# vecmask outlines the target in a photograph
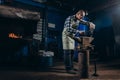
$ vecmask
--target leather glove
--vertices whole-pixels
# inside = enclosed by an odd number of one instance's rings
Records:
[[[95,29],[95,24],[91,22],[89,22],[90,28],[91,29]]]

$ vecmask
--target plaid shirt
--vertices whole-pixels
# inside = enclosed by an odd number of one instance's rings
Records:
[[[70,16],[65,20],[64,27],[65,28],[67,28],[66,31],[67,34],[70,35],[76,34],[77,30],[76,30],[80,22],[80,21],[75,18],[75,15],[71,16]]]
[[[65,21],[64,25],[64,29],[65,27],[69,27],[72,28],[72,25],[74,25],[78,26],[80,21],[75,19],[75,15],[71,16],[69,16]]]
[[[75,17],[75,15],[71,16],[70,16],[65,20],[64,27],[65,28],[67,28],[67,32],[70,32],[72,35],[74,33],[75,35],[77,31],[78,33],[77,27],[79,26],[80,22],[81,24],[89,26],[89,22],[82,20],[77,20]]]

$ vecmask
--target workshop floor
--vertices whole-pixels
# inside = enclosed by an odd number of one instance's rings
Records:
[[[23,66],[25,67],[21,66],[1,66],[0,69],[0,80],[120,80],[120,62],[119,62],[120,60],[116,60],[114,61],[106,62],[102,63],[104,62],[97,63],[97,72],[98,76],[92,76],[94,72],[94,65],[92,64],[90,64],[90,74],[89,78],[83,79],[79,79],[78,74],[70,74],[66,73],[64,69],[64,65],[63,62],[58,62],[54,63],[54,66],[49,69],[45,68],[35,67],[25,66],[27,67]],[[75,63],[75,67],[77,68],[77,63]]]

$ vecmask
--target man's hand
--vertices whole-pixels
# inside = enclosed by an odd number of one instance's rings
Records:
[[[90,29],[95,29],[95,24],[91,22],[89,22],[90,26]]]

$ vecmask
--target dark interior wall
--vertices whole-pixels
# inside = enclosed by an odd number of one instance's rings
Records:
[[[102,10],[98,11],[91,15],[93,15],[94,16],[90,16],[93,21],[96,25],[95,34],[95,43],[96,47],[95,45],[96,50],[99,54],[99,56],[103,58],[103,57],[107,59],[107,58],[112,57],[118,57],[120,56],[119,51],[120,53],[119,44],[119,40],[120,42],[119,38],[120,32],[119,33],[120,27],[119,29],[120,25],[119,21],[120,17],[119,13],[120,7],[120,6],[116,6],[118,5],[110,7],[109,7]]]
[[[112,7],[112,9],[110,13],[109,13],[113,21],[113,27],[114,33],[115,45],[114,46],[115,50],[115,54],[116,56],[120,56],[120,13],[119,15],[120,11],[120,5],[115,5],[117,6]]]

